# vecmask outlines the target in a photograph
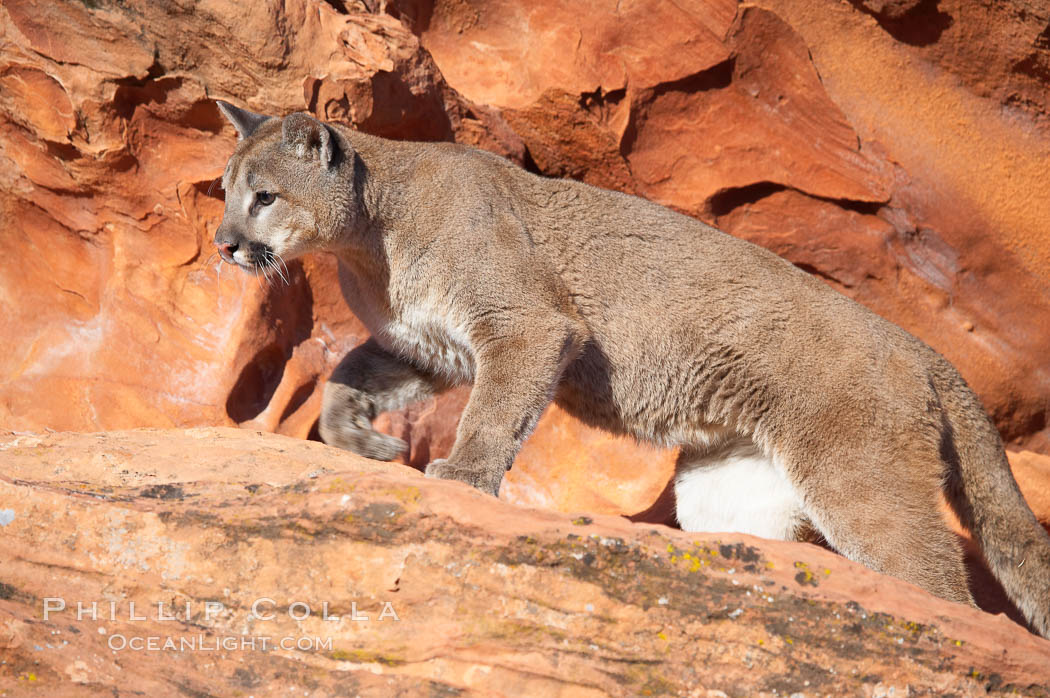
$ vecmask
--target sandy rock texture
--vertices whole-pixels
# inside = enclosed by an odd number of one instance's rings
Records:
[[[1006,619],[945,602],[808,544],[777,543],[733,534],[695,535],[616,517],[563,514],[511,506],[457,483],[428,480],[405,466],[375,463],[317,443],[245,430],[213,428],[0,436],[0,658],[0,695],[300,695],[321,696],[472,695],[582,696],[647,695],[1049,695],[1050,644]]]
[[[275,115],[303,109],[386,137],[463,141],[498,152],[541,174],[567,176],[647,196],[772,249],[925,340],[952,360],[981,395],[1007,440],[1016,447],[1050,454],[1047,419],[1050,408],[1050,198],[1045,195],[1050,139],[1050,8],[1036,0],[981,4],[962,0],[794,0],[576,3],[563,0],[301,0],[258,4],[222,0],[37,2],[4,0],[0,13],[0,426],[17,430],[75,430],[232,425],[302,437],[315,436],[321,386],[338,359],[367,335],[339,297],[333,259],[321,255],[290,264],[289,282],[258,279],[221,266],[210,242],[223,208],[217,182],[235,137],[212,103],[217,97]],[[512,471],[504,496],[520,503],[615,513],[635,513],[652,504],[669,476],[673,456],[589,430],[552,408]],[[383,419],[413,446],[405,461],[417,466],[448,452],[464,390]]]

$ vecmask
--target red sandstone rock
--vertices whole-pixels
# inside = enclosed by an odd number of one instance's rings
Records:
[[[243,430],[195,429],[11,436],[0,439],[0,686],[9,695],[79,696],[106,693],[241,695],[381,696],[460,692],[464,695],[592,696],[619,695],[986,695],[1045,695],[1050,676],[1050,644],[1006,619],[943,601],[811,545],[780,543],[731,534],[689,534],[608,516],[582,517],[510,506],[457,483],[428,480],[409,468],[372,462],[320,444]],[[156,651],[130,649],[155,637]]]
[[[907,15],[916,11],[921,4],[921,0],[857,0],[856,5],[863,9],[880,18],[887,20],[899,20]]]
[[[1050,532],[1050,457],[1032,452],[1023,451],[1016,453],[1008,453],[1013,473],[1026,500],[1045,528]]]
[[[644,510],[655,501],[672,475],[676,452],[636,443],[633,439],[615,436],[584,426],[557,407],[552,405],[542,417],[535,433],[526,443],[501,488],[500,498],[515,504],[559,510],[630,515]]]

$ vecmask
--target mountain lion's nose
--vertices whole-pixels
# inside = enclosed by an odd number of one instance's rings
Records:
[[[226,261],[231,263],[234,262],[233,255],[238,248],[238,244],[235,242],[219,242],[217,246],[220,256]]]

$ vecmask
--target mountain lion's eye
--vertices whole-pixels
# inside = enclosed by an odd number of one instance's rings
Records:
[[[263,191],[259,191],[257,194],[257,200],[260,204],[264,206],[268,206],[272,204],[276,199],[276,195],[270,192]]]

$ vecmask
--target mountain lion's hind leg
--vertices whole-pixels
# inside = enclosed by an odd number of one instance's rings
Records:
[[[386,352],[372,338],[348,353],[334,370],[324,389],[319,431],[324,442],[376,460],[391,460],[409,448],[403,440],[374,430],[371,422],[379,413],[400,408],[438,393],[447,387],[434,377],[426,374]]]
[[[822,465],[797,485],[805,500],[806,512],[815,527],[836,550],[848,558],[875,570],[914,584],[939,597],[973,606],[968,586],[963,554],[958,538],[950,529],[939,508],[943,468],[937,453],[916,445],[898,453],[895,460],[873,449],[869,451],[837,449],[834,454],[811,454]]]
[[[686,531],[739,532],[767,538],[794,540],[806,521],[801,501],[792,484],[749,438],[737,438],[719,445],[705,448],[683,447],[677,462],[674,486],[678,522]]]

